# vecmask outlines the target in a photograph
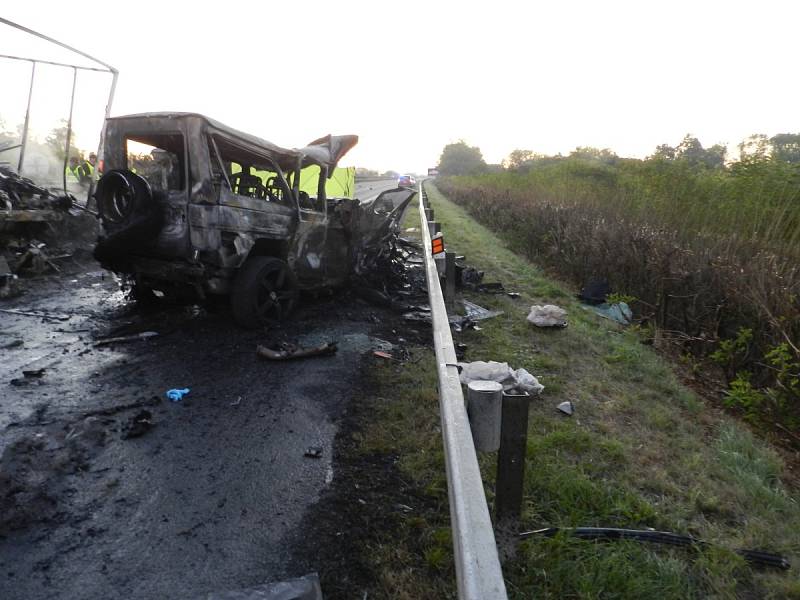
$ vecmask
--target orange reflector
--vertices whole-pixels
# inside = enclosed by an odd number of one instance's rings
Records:
[[[432,254],[435,255],[444,252],[444,244],[443,237],[432,238]]]

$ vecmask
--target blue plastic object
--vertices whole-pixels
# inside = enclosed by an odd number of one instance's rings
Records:
[[[171,389],[166,392],[167,398],[174,402],[178,402],[182,399],[184,395],[188,394],[191,390],[188,388],[184,388],[182,389]]]

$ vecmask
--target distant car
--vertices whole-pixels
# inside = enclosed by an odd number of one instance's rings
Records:
[[[398,178],[398,187],[414,187],[416,184],[416,180],[410,175],[404,175]]]

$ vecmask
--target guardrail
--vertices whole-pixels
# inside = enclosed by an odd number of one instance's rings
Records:
[[[432,319],[433,334],[439,385],[439,401],[447,478],[458,595],[461,600],[480,600],[507,599],[494,533],[486,500],[457,367],[457,361],[438,271],[432,254],[431,237],[425,211],[427,198],[421,182],[418,189],[424,261]]]

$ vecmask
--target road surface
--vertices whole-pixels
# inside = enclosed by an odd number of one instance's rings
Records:
[[[303,302],[290,324],[268,332],[247,332],[232,325],[227,307],[171,307],[144,314],[125,299],[115,279],[92,263],[73,264],[70,273],[29,282],[25,296],[0,302],[0,312],[2,395],[0,406],[0,562],[0,599],[190,599],[205,593],[237,589],[302,575],[290,561],[295,541],[313,533],[303,531],[303,514],[335,476],[330,453],[339,421],[358,385],[359,360],[372,350],[392,347],[373,333],[381,313],[345,292]],[[264,362],[255,356],[256,344],[286,341],[308,345],[335,340],[340,346],[336,356],[281,363]],[[96,338],[147,331],[159,333],[149,339],[95,347]],[[189,387],[190,393],[179,403],[166,400],[166,390]],[[128,437],[137,414],[143,422],[141,437]],[[358,189],[378,193],[388,182],[371,182]],[[320,458],[305,456],[310,447],[322,448]],[[25,377],[21,372],[43,370],[39,377]]]

